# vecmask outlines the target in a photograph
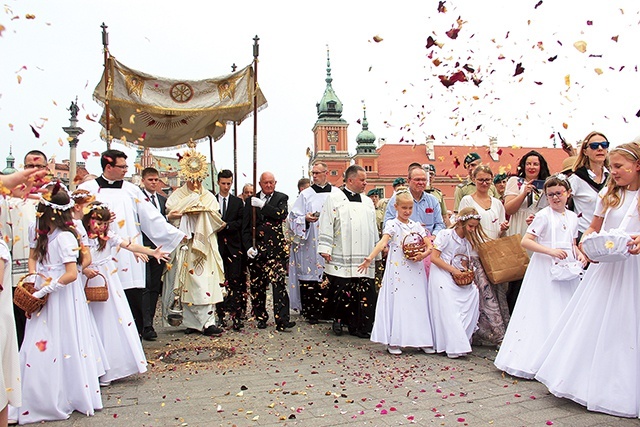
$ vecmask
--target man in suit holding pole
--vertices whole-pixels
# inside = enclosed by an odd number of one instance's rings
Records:
[[[247,201],[244,207],[242,237],[244,246],[247,250],[251,280],[252,311],[259,329],[266,329],[268,317],[266,309],[266,294],[267,288],[271,283],[272,289],[275,321],[277,330],[283,332],[295,326],[295,322],[290,321],[290,307],[286,279],[287,255],[285,249],[285,242],[283,224],[288,215],[288,195],[275,191],[276,181],[274,175],[270,172],[262,172],[259,183],[261,191]],[[256,209],[255,234],[254,238],[252,222],[253,210]]]
[[[246,307],[246,284],[243,279],[243,263],[242,238],[241,234],[242,228],[244,203],[241,199],[230,193],[233,182],[233,172],[225,168],[218,173],[219,194],[217,196],[220,207],[220,211],[223,221],[227,224],[224,228],[218,231],[218,241],[219,251],[223,261],[227,289],[228,293],[223,303],[217,303],[216,309],[222,326],[225,310],[229,312],[233,322],[233,329],[239,332],[244,326],[241,319]]]
[[[159,296],[162,291],[162,277],[166,263],[163,261],[158,262],[146,262],[146,275],[145,288],[142,294],[142,313],[143,323],[142,338],[147,341],[153,341],[157,338],[157,334],[153,326],[153,321]],[[142,191],[148,201],[161,213],[163,217],[166,217],[165,206],[166,202],[166,198],[158,193],[157,190],[160,183],[159,173],[155,168],[149,167],[143,170],[141,174],[142,180]],[[156,247],[150,239],[143,232],[143,245],[155,249]]]

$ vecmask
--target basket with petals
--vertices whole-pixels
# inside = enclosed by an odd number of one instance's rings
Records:
[[[101,278],[103,285],[101,286],[89,286],[89,281],[93,279],[87,278],[84,289],[85,294],[87,301],[92,302],[104,302],[108,300],[109,296],[108,286],[106,278],[101,273],[97,273],[97,275],[93,278]]]
[[[615,230],[604,231],[590,234],[584,237],[582,241],[581,248],[584,253],[590,260],[598,262],[616,262],[626,260],[630,255],[627,244],[632,240],[629,235],[622,230],[614,229]]]
[[[474,278],[474,271],[468,256],[463,254],[456,254],[452,260],[451,264],[460,270],[460,273],[452,274],[453,279],[458,286],[465,286],[469,285],[473,282]],[[459,257],[460,259],[459,263],[462,268],[456,266],[456,261]]]
[[[32,273],[24,276],[20,279],[16,287],[13,299],[14,300],[14,304],[24,311],[27,317],[30,318],[32,313],[40,310],[44,306],[48,299],[48,295],[45,295],[42,299],[34,297],[33,294],[36,291],[35,284],[36,277],[39,276],[46,280],[45,276],[39,273]]]
[[[425,242],[423,237],[419,233],[415,232],[411,232],[404,237],[402,242],[402,246],[403,252],[406,258],[412,258],[421,253],[425,252],[427,248],[427,244]]]

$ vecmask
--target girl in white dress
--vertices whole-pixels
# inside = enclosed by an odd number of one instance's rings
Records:
[[[449,229],[441,230],[435,238],[431,259],[432,264],[429,280],[429,304],[435,340],[434,348],[438,352],[445,352],[449,358],[457,358],[471,352],[471,338],[476,329],[479,316],[479,295],[477,287],[474,283],[464,286],[458,286],[454,280],[453,275],[460,274],[460,270],[470,265],[457,265],[458,255],[464,255],[470,260],[473,249],[480,242],[486,240],[486,235],[482,230],[480,223],[481,217],[474,208],[467,207],[459,211],[455,224]]]
[[[22,384],[22,405],[17,411],[19,424],[67,419],[74,410],[87,415],[93,415],[95,410],[102,409],[101,395],[97,377],[105,373],[97,364],[91,332],[92,320],[83,290],[78,278],[78,265],[83,257],[78,236],[72,225],[71,209],[74,203],[64,185],[55,182],[42,196],[37,208],[37,220],[30,228],[30,244],[29,273],[37,273],[35,284],[37,291],[32,295],[40,299],[49,294],[48,300],[42,309],[27,320],[24,340],[20,352]]]
[[[625,417],[638,417],[640,413],[640,372],[638,343],[640,335],[640,286],[640,226],[638,190],[640,186],[640,146],[634,142],[621,145],[610,151],[611,180],[601,192],[596,205],[594,219],[584,235],[605,230],[621,228],[631,236],[632,241],[628,244],[630,256],[625,261],[591,264],[577,290],[539,354],[541,363],[535,378],[545,384],[554,395],[571,399],[592,410]]]
[[[480,316],[478,322],[478,328],[473,338],[475,344],[499,346],[503,339],[510,316],[506,297],[507,293],[508,283],[491,284],[486,274],[479,257],[472,253],[472,259],[475,275],[475,283],[478,288],[480,297]],[[459,208],[471,207],[475,208],[481,217],[480,223],[483,230],[489,239],[497,239],[503,235],[509,227],[502,202],[490,194],[490,190],[493,179],[493,173],[487,165],[480,165],[471,174],[476,189],[475,193],[463,197],[460,202]]]
[[[169,253],[161,251],[161,247],[152,250],[143,246],[126,241],[109,230],[111,213],[105,205],[95,202],[88,205],[83,220],[83,224],[88,233],[90,251],[92,259],[91,265],[83,269],[83,281],[91,286],[103,286],[105,278],[108,285],[109,297],[105,302],[90,302],[89,307],[97,325],[98,333],[106,351],[109,367],[100,378],[100,386],[109,386],[111,381],[123,378],[134,374],[146,372],[147,363],[132,314],[123,289],[116,272],[118,267],[113,260],[113,251],[123,249],[167,261]],[[102,274],[104,279],[97,275]]]
[[[0,426],[6,426],[8,417],[8,404],[19,407],[21,403],[20,366],[18,351],[17,338],[13,309],[11,263],[11,258],[9,250],[4,240],[0,239]]]
[[[402,347],[420,348],[427,354],[434,353],[432,330],[428,307],[428,281],[425,269],[422,261],[431,253],[431,243],[422,225],[409,219],[413,210],[413,198],[408,190],[401,190],[396,193],[395,207],[397,211],[396,218],[387,222],[384,228],[382,237],[371,253],[358,268],[359,272],[364,273],[376,256],[389,244],[389,249],[381,289],[378,297],[374,323],[371,335],[371,341],[386,344],[388,352],[395,355],[402,354]],[[403,251],[403,240],[407,237],[421,239],[426,246],[425,250],[407,258]],[[409,236],[415,232],[419,236]]]
[[[534,215],[540,210],[548,205],[546,198],[540,190],[541,185],[550,175],[547,162],[539,152],[532,150],[524,154],[518,163],[517,176],[510,177],[507,183],[504,195],[504,204],[506,213],[509,217],[510,226],[506,234],[510,236],[518,234],[522,237],[526,234],[526,230]],[[507,297],[510,311],[513,311],[522,280],[510,282],[507,293]]]
[[[571,191],[569,183],[564,175],[554,175],[545,180],[544,191],[550,205],[538,212],[522,240],[522,246],[533,253],[522,283],[522,287],[501,347],[494,363],[500,369],[512,375],[529,379],[534,377],[537,354],[569,302],[580,281],[580,275],[566,280],[555,280],[551,272],[554,263],[565,263],[578,260],[580,265],[574,262],[573,267],[579,271],[587,261],[575,245],[578,232],[578,216],[565,208]]]

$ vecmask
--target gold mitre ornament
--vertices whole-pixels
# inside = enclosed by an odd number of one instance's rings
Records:
[[[189,148],[182,154],[179,161],[180,169],[178,173],[188,181],[199,182],[203,181],[208,175],[208,168],[206,156],[196,151],[195,148],[196,144],[191,139],[187,145]]]

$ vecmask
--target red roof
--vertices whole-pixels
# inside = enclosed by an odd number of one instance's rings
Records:
[[[520,147],[513,146],[507,147],[498,147],[499,161],[494,161],[489,154],[489,146],[434,146],[435,154],[435,160],[429,160],[426,150],[426,145],[392,144],[383,144],[377,151],[381,155],[378,159],[378,172],[381,177],[406,177],[408,165],[414,162],[422,164],[431,163],[436,166],[436,176],[446,176],[466,178],[467,174],[463,164],[464,158],[469,152],[475,152],[480,155],[483,163],[489,165],[495,174],[503,172],[510,174],[515,174],[519,160],[523,155],[532,150],[539,152],[547,162],[551,173],[561,172],[562,161],[569,156],[560,148]]]

